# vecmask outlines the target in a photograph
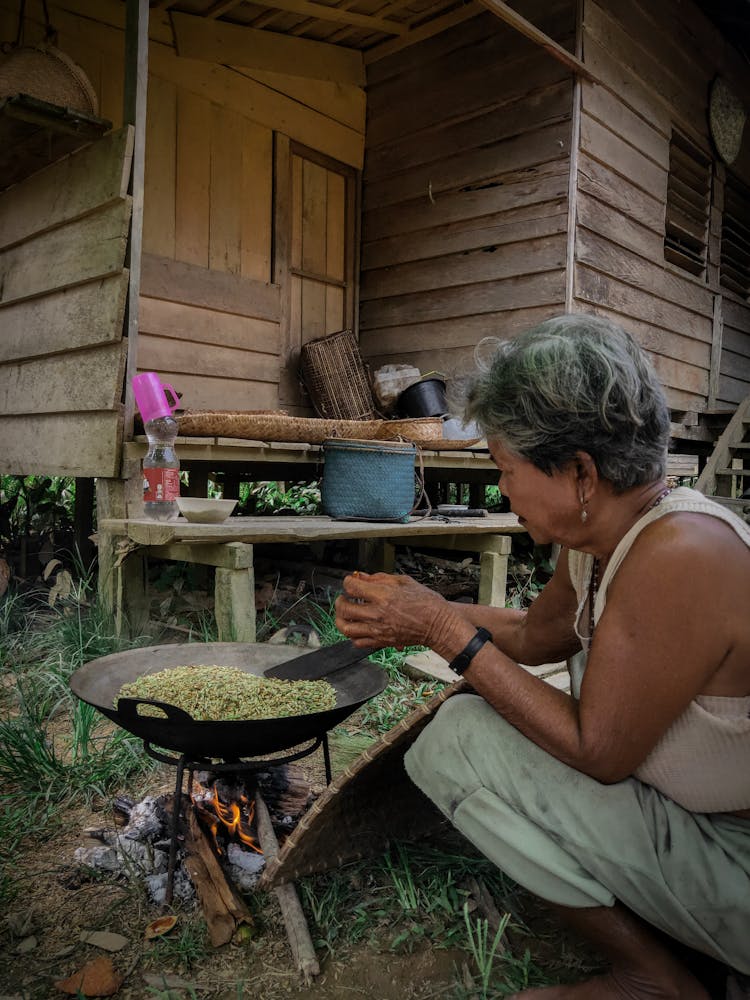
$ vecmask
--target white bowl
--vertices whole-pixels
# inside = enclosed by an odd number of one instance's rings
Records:
[[[229,517],[237,504],[237,500],[229,499],[216,499],[185,497],[178,497],[177,502],[180,512],[189,522],[198,523],[221,523]]]

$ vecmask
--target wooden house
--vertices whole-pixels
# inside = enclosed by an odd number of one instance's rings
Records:
[[[712,409],[733,409],[750,391],[750,128],[741,131],[750,90],[746,29],[716,19],[720,5],[683,0],[519,0],[511,6],[497,0],[355,1],[151,0],[77,0],[47,0],[27,0],[21,42],[31,46],[46,37],[83,68],[99,99],[90,136],[53,113],[30,115],[0,95],[0,471],[91,477],[113,484],[132,478],[121,457],[134,428],[130,380],[137,371],[157,370],[192,408],[310,410],[296,376],[300,346],[326,333],[352,327],[370,367],[395,362],[451,373],[470,366],[475,345],[486,335],[505,337],[563,310],[601,313],[624,323],[650,351],[680,425]],[[0,0],[0,42],[19,40],[19,0]]]

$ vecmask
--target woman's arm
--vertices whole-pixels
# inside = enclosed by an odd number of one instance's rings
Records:
[[[337,624],[341,631],[360,645],[403,647],[416,644],[428,645],[449,659],[462,649],[481,624],[493,634],[493,644],[514,660],[529,665],[560,660],[577,651],[580,645],[573,626],[577,600],[568,574],[567,553],[564,549],[553,576],[528,611],[447,602],[441,596],[406,576],[357,573],[344,579],[344,593],[336,602]]]
[[[493,643],[515,661],[528,665],[535,665],[563,660],[581,648],[573,626],[576,609],[576,598],[568,571],[568,550],[563,548],[553,576],[527,610],[522,610],[452,602],[449,606],[474,626],[487,628],[493,636]]]
[[[533,662],[531,653],[553,648],[555,639],[565,634],[558,621],[551,629],[535,621],[545,609],[544,598],[556,578],[550,582],[524,618],[496,615],[497,644],[488,643],[478,652],[465,674],[472,686],[512,724],[549,753],[573,767],[604,782],[618,781],[632,773],[696,694],[700,693],[725,659],[737,624],[728,629],[729,609],[742,579],[748,578],[737,570],[737,562],[748,558],[747,549],[725,525],[682,528],[678,520],[697,516],[681,514],[659,520],[643,531],[620,568],[608,592],[608,604],[596,628],[579,702],[520,668],[519,662]],[[343,633],[363,645],[427,644],[450,662],[475,634],[475,624],[434,593],[403,577],[376,576],[346,579],[346,593],[366,603],[354,604],[344,595],[337,602],[337,624]],[[575,598],[569,585],[549,595],[550,610],[574,609]],[[567,558],[562,557],[555,572],[567,574]]]

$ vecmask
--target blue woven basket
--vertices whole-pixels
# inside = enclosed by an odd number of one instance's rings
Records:
[[[330,439],[323,442],[324,466],[321,493],[323,512],[334,519],[393,521],[406,522],[415,504],[415,466],[416,446],[413,442],[379,441],[347,439]]]

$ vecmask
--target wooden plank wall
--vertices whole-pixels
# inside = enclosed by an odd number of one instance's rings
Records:
[[[474,346],[486,335],[509,336],[564,309],[572,80],[568,71],[543,50],[515,32],[491,13],[483,13],[459,26],[368,66],[367,142],[363,188],[360,344],[372,367],[396,361],[450,373],[471,365]],[[570,50],[574,45],[575,3],[523,0],[518,10]]]
[[[364,157],[365,93],[361,87],[178,57],[168,11],[151,10],[143,237],[144,267],[137,363],[138,370],[156,370],[181,393],[184,406],[249,409],[279,406],[280,332],[279,288],[272,284],[273,136],[275,130],[338,161],[359,169]],[[118,123],[121,119],[125,6],[120,0],[49,0],[50,19],[59,32],[57,45],[84,68],[100,98],[100,114]],[[18,0],[0,0],[1,38],[15,38]],[[27,4],[27,41],[37,41],[43,31],[41,4]],[[214,21],[206,20],[205,29],[210,33]]]
[[[694,276],[663,260],[670,136],[674,126],[715,160],[708,132],[707,100],[711,79],[720,73],[742,94],[750,93],[750,74],[738,55],[692,4],[669,0],[656,4],[638,0],[625,4],[612,0],[584,0],[583,58],[605,86],[583,82],[575,239],[575,308],[610,316],[630,329],[650,352],[673,409],[702,410],[709,405],[735,405],[750,389],[750,310],[740,297],[721,290],[718,282],[719,214],[714,201],[706,278]],[[712,343],[724,315],[724,347],[717,399],[710,399]]]
[[[132,159],[133,129],[123,129],[48,167],[5,191],[0,199],[0,471],[9,474],[52,474],[89,477],[118,474],[122,436],[122,391],[125,362],[123,323],[128,277],[124,264],[132,201],[127,194]]]

